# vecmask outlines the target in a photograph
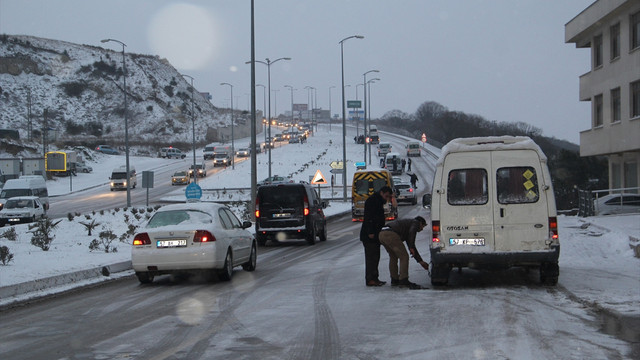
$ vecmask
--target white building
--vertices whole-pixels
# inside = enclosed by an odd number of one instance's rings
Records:
[[[565,25],[565,43],[575,43],[577,48],[590,48],[591,70],[580,77],[579,101],[591,101],[592,114],[589,129],[580,132],[580,156],[607,156],[609,164],[609,188],[638,187],[640,175],[640,88],[640,0],[597,0]]]

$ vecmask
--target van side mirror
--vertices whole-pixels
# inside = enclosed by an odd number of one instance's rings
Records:
[[[424,208],[429,208],[431,207],[432,195],[430,194],[424,194],[422,198],[422,204]]]
[[[249,221],[244,221],[242,224],[242,228],[244,229],[248,228],[252,226],[252,223]]]
[[[321,203],[322,208],[324,209],[328,207],[328,202],[327,200],[323,200]]]

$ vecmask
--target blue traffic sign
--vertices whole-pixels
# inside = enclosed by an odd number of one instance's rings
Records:
[[[355,165],[357,167],[366,167],[366,162],[356,162]]]
[[[200,186],[196,183],[191,183],[186,187],[185,191],[185,195],[187,200],[200,199],[202,196],[202,190]]]

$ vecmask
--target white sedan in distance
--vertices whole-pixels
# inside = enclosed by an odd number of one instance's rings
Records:
[[[188,203],[164,206],[157,211],[142,230],[133,238],[132,255],[132,266],[141,284],[151,283],[156,275],[180,273],[201,272],[216,274],[223,281],[231,280],[234,267],[241,266],[247,271],[254,271],[256,267],[257,245],[253,235],[245,229],[251,227],[251,222],[241,222],[226,206],[212,203]]]

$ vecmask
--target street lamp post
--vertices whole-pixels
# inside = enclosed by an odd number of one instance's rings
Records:
[[[274,94],[274,116],[278,116],[277,109],[277,93],[281,90],[273,89],[275,90],[271,90]],[[270,135],[271,137],[271,134]]]
[[[267,112],[266,105],[266,86],[261,84],[256,84],[256,87],[262,87],[263,89],[263,116],[266,121],[266,110]],[[263,123],[265,143],[266,144],[267,137],[267,133],[266,129],[267,125],[265,121],[263,121]],[[254,150],[251,151],[255,151],[255,148]]]
[[[284,87],[289,89],[290,90],[291,98],[291,124],[295,123],[294,122],[294,102],[293,93],[295,89],[290,85],[285,85]]]
[[[345,89],[344,78],[344,42],[352,38],[364,39],[364,36],[360,35],[353,35],[343,39],[339,42],[341,51],[341,72],[342,94],[342,123],[343,129],[342,133],[343,147],[343,169],[342,173],[343,181],[343,201],[346,202],[347,200],[347,180],[346,151],[346,111],[345,94],[344,87]]]
[[[367,140],[369,133],[367,126],[367,80],[366,78],[368,73],[379,73],[379,70],[371,70],[363,73],[364,82],[363,80],[364,96],[364,116],[363,131],[365,139],[364,144],[364,161],[366,164],[367,158],[367,145],[370,143]],[[370,144],[369,149],[370,151]]]
[[[330,86],[329,89],[329,129],[331,133],[332,114],[332,109],[331,111],[332,106],[331,101],[331,90],[336,87],[334,86]]]
[[[196,155],[196,151],[195,128],[195,124],[194,101],[194,86],[193,84],[194,78],[190,76],[185,74],[181,74],[182,76],[190,79],[191,83],[191,108],[192,130],[192,140],[193,160],[193,164],[194,182],[197,183]]]
[[[304,88],[308,90],[307,94],[308,98],[308,108],[309,108],[311,112],[307,114],[309,114],[309,121],[312,129],[313,127],[313,117],[314,113],[313,108],[314,108],[313,99],[313,92],[316,88],[311,86],[307,86]]]
[[[369,125],[369,129],[370,131],[371,113],[371,91],[370,84],[380,80],[379,78],[375,78],[367,81],[367,85],[368,89],[367,91],[368,97],[367,104],[368,102],[368,109]],[[371,165],[371,157],[372,159],[371,150],[371,144],[370,142],[368,147],[369,151],[369,165]]]
[[[101,40],[102,43],[113,42],[119,43],[122,47],[123,78],[124,111],[125,133],[125,165],[127,174],[126,187],[127,207],[131,207],[131,195],[130,172],[130,162],[129,158],[130,152],[129,146],[128,127],[127,102],[126,75],[127,76],[125,57],[125,50],[126,44],[118,40],[114,39],[105,39]]]
[[[226,85],[230,87],[231,97],[231,131],[232,131],[231,135],[232,145],[231,154],[232,170],[235,169],[235,157],[234,136],[234,118],[233,97],[233,85],[225,82],[226,83],[221,83],[222,86]]]
[[[268,70],[268,85],[267,83],[268,88],[269,100],[268,98],[269,103],[268,112],[268,135],[271,139],[271,97],[270,78],[271,80],[270,73],[270,68],[271,64],[275,63],[281,60],[292,60],[288,57],[283,57],[272,61],[268,58],[264,59],[267,61],[254,60],[255,63],[260,63],[266,65]],[[271,147],[269,145],[268,158],[268,177],[271,178],[272,174]],[[245,63],[247,64],[251,64],[251,60]]]

